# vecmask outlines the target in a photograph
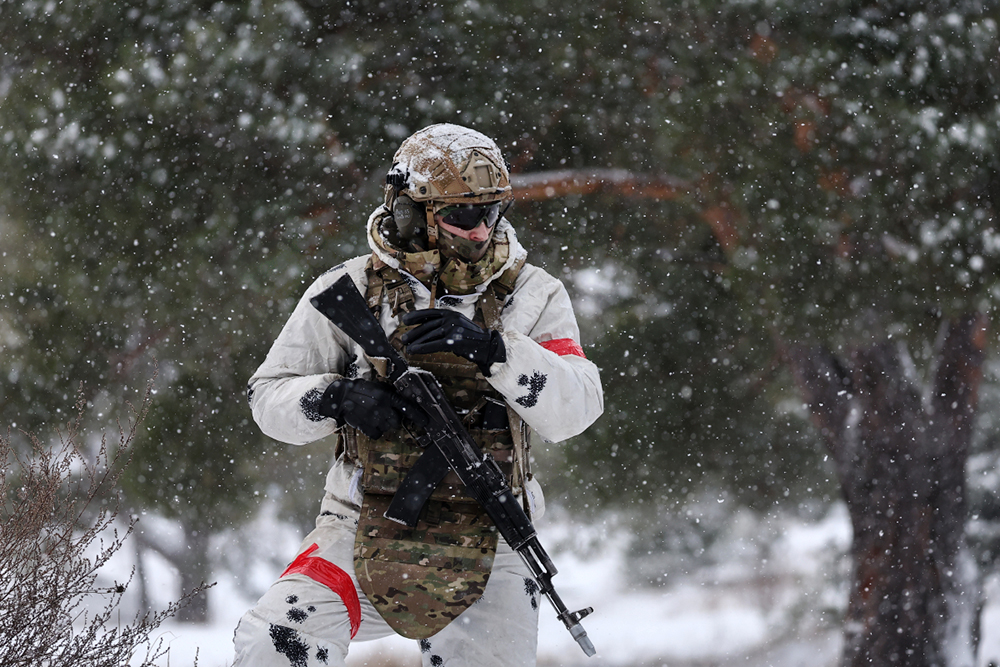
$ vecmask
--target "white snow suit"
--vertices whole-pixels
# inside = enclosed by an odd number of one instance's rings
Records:
[[[237,667],[327,667],[343,665],[350,641],[371,640],[393,633],[358,587],[352,563],[360,497],[360,471],[342,452],[329,472],[316,528],[303,542],[296,559],[255,606],[241,620],[235,635]],[[488,381],[540,438],[552,443],[577,435],[594,422],[603,410],[603,395],[597,367],[584,356],[571,303],[563,284],[540,268],[525,263],[500,314],[507,360],[491,365]],[[337,432],[336,420],[321,417],[314,406],[326,387],[339,377],[375,379],[375,373],[359,347],[308,302],[347,272],[364,295],[368,257],[356,257],[323,274],[307,290],[250,382],[248,395],[254,419],[266,435],[288,444],[306,444]],[[490,578],[482,598],[442,631],[419,643],[424,665],[437,667],[535,665],[539,594],[520,558],[501,539]],[[488,280],[471,295],[439,297],[433,307],[453,309],[472,319],[477,299],[489,284]],[[507,220],[500,221],[495,234],[505,235],[511,245],[509,264],[494,274],[494,279],[526,254]],[[525,483],[534,520],[540,517],[545,507],[537,481]],[[430,308],[430,292],[419,280],[406,278],[412,287],[416,309]],[[400,325],[385,302],[381,310],[381,323],[388,336]],[[371,245],[380,261],[403,272],[396,260]]]

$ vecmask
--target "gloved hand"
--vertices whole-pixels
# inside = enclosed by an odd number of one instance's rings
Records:
[[[420,325],[403,335],[402,339],[408,354],[424,354],[445,351],[461,356],[477,364],[484,375],[490,377],[489,367],[494,363],[506,361],[506,351],[500,332],[482,328],[460,313],[444,309],[422,309],[405,314],[402,319],[404,325]]]
[[[323,393],[318,409],[323,416],[335,419],[341,425],[348,424],[358,429],[372,439],[378,439],[388,432],[399,428],[404,418],[419,426],[425,426],[428,422],[428,417],[416,404],[400,395],[388,384],[361,379],[348,379],[344,378],[333,381]]]

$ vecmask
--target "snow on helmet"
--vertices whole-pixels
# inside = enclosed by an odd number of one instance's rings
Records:
[[[479,132],[459,125],[445,123],[432,125],[418,131],[402,142],[393,159],[393,164],[386,177],[386,205],[393,213],[400,238],[419,249],[436,247],[438,232],[434,217],[435,210],[450,204],[486,204],[512,198],[508,169],[499,148],[493,140]]]
[[[415,202],[430,201],[455,204],[460,203],[478,204],[497,201],[511,197],[509,174],[499,148],[493,140],[477,131],[454,124],[435,124],[418,131],[404,141],[396,152],[387,179],[389,186],[394,188],[396,194],[405,194]]]

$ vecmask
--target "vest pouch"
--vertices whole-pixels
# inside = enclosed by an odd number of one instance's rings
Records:
[[[365,493],[393,496],[408,472],[424,452],[417,443],[407,437],[403,440],[401,447],[387,446],[369,441],[359,447],[359,453],[363,456],[361,486]],[[504,477],[510,482],[514,476],[514,455],[513,440],[509,431],[495,431],[472,428],[467,431],[483,451],[489,453],[496,462]],[[430,499],[448,502],[463,500],[476,504],[467,494],[465,487],[454,471],[449,471],[431,495]]]

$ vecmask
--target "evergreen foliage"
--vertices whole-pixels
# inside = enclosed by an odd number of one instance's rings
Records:
[[[382,196],[381,178],[399,141],[421,127],[441,120],[469,125],[497,139],[517,174],[569,169],[613,168],[680,179],[677,196],[656,201],[621,192],[518,203],[512,218],[535,261],[566,280],[580,306],[587,354],[602,367],[608,413],[590,432],[556,451],[536,449],[554,490],[573,504],[659,511],[706,492],[759,507],[836,494],[831,471],[783,360],[789,345],[822,344],[835,351],[889,337],[906,342],[918,373],[930,375],[941,322],[960,313],[994,310],[1000,241],[994,229],[1000,192],[997,2],[956,2],[582,2],[555,5],[542,1],[324,3],[319,1],[44,3],[23,0],[0,5],[0,167],[7,178],[0,199],[4,260],[0,289],[3,414],[28,429],[51,418],[70,386],[82,380],[92,398],[119,395],[157,359],[162,377],[128,490],[131,502],[180,519],[197,532],[241,521],[270,473],[262,458],[274,451],[249,420],[242,388],[306,284],[327,267],[366,250],[360,228]]]

